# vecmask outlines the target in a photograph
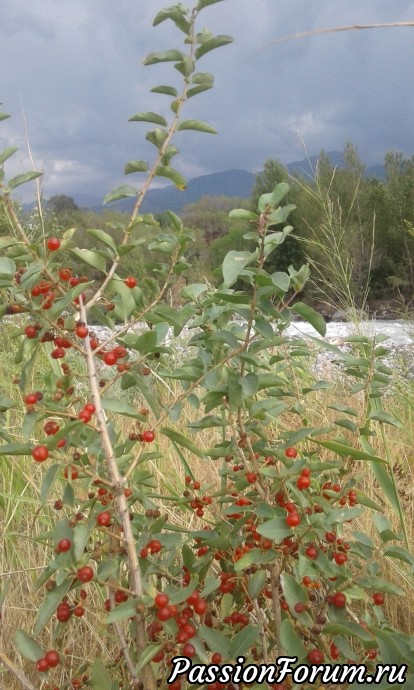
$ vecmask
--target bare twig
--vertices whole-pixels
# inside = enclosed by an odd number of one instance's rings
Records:
[[[0,664],[4,666],[21,684],[24,690],[38,690],[37,686],[34,686],[21,669],[14,665],[12,661],[2,652],[0,650]]]
[[[377,23],[362,25],[345,25],[345,26],[316,29],[309,31],[296,33],[287,35],[274,40],[261,47],[255,54],[268,47],[292,40],[299,39],[321,34],[371,29],[386,28],[414,27],[414,21],[406,21],[404,22],[395,22]]]

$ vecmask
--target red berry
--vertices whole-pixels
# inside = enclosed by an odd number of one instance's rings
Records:
[[[79,568],[77,572],[77,576],[79,580],[86,583],[92,580],[94,576],[94,572],[92,568],[89,566],[84,566],[80,568]]]
[[[141,440],[146,443],[150,443],[154,441],[155,437],[155,435],[154,431],[150,430],[145,430],[141,435]]]
[[[186,602],[187,603],[192,606],[199,600],[200,596],[198,590],[195,590],[187,597]]]
[[[201,616],[205,613],[208,607],[207,601],[205,599],[199,598],[195,603],[193,606],[195,613],[196,613]]]
[[[38,672],[45,673],[49,670],[49,665],[46,659],[47,658],[42,658],[37,661],[35,665]]]
[[[61,244],[61,243],[59,239],[55,237],[50,237],[47,241],[47,248],[51,251],[55,251],[59,249]]]
[[[80,338],[86,338],[86,337],[88,334],[88,328],[84,325],[80,325],[79,323],[76,327],[76,335]]]
[[[28,339],[34,339],[37,337],[38,333],[37,329],[33,326],[27,326],[25,329],[25,334]]]
[[[317,548],[314,546],[309,546],[305,551],[305,555],[312,560],[314,560],[317,558],[318,554],[319,553]]]
[[[373,598],[373,603],[376,605],[380,606],[384,604],[385,600],[383,594],[378,592],[379,593],[374,593]]]
[[[66,282],[70,280],[72,276],[72,272],[70,268],[63,268],[59,270],[59,277],[62,281]]]
[[[308,467],[304,467],[301,471],[301,475],[304,476],[309,477],[311,474],[311,469]]]
[[[78,414],[78,419],[82,421],[84,423],[88,423],[91,419],[91,415],[87,410],[83,409]]]
[[[325,533],[325,540],[329,543],[334,543],[336,540],[336,536],[334,532],[329,532]]]
[[[298,478],[297,483],[297,488],[302,491],[303,490],[309,488],[310,484],[310,479],[308,476],[302,475]]]
[[[51,357],[54,359],[64,358],[65,356],[65,349],[62,347],[58,347],[51,352]]]
[[[190,643],[188,643],[183,646],[182,651],[182,655],[186,657],[190,658],[194,657],[196,652],[195,647]]]
[[[164,606],[164,607],[159,608],[157,612],[157,618],[158,620],[163,622],[168,620],[173,617],[174,613],[172,607],[168,606]]]
[[[330,655],[332,660],[336,660],[339,659],[340,655],[340,652],[336,645],[332,642],[330,646]]]
[[[299,602],[295,604],[294,609],[297,613],[303,613],[305,610],[305,604],[301,602]]]
[[[285,520],[287,525],[290,527],[295,527],[299,525],[301,521],[301,520],[300,516],[296,513],[292,513],[287,516]]]
[[[110,525],[112,520],[112,514],[108,511],[103,511],[97,515],[96,521],[98,525],[102,527],[106,527]]]
[[[285,449],[285,456],[288,458],[296,458],[298,454],[298,451],[293,447],[289,447]]]
[[[341,566],[344,565],[348,558],[346,554],[342,552],[340,552],[334,554],[334,559],[336,563],[336,564]]]
[[[37,393],[30,393],[25,396],[24,401],[26,405],[33,405],[37,403],[38,402],[38,398],[36,394]]]
[[[95,405],[92,403],[86,403],[84,407],[85,410],[91,415],[95,413],[96,409]]]
[[[110,352],[106,352],[103,357],[104,362],[109,366],[111,366],[115,365],[117,361],[117,357],[115,353],[116,352],[111,351]]]
[[[85,609],[83,606],[79,605],[75,607],[73,611],[73,615],[77,617],[82,617],[85,613]]]
[[[132,276],[128,276],[124,281],[128,288],[134,288],[137,284],[137,280],[136,278]]]
[[[49,453],[48,448],[44,445],[39,445],[34,447],[32,451],[32,455],[33,459],[37,462],[42,462],[48,459]]]
[[[149,542],[148,546],[152,555],[153,554],[160,552],[162,548],[161,542],[158,540],[154,539]]]
[[[163,593],[157,593],[157,594],[154,599],[154,603],[157,608],[159,609],[167,606],[169,602],[169,598],[167,594]]]
[[[311,650],[307,653],[307,658],[310,664],[322,664],[324,661],[324,655],[322,651],[316,648]]]
[[[49,650],[45,655],[45,658],[50,668],[53,668],[58,666],[60,662],[60,657],[57,651],[53,650]]]
[[[78,470],[75,466],[70,466],[70,475],[72,480],[74,480],[78,478]],[[69,468],[65,467],[63,471],[63,475],[65,479],[69,479]]]
[[[222,656],[220,653],[216,652],[212,655],[211,660],[212,664],[220,664],[222,660]]]
[[[346,595],[341,592],[338,592],[334,594],[332,601],[333,605],[338,608],[345,608],[347,599],[346,600]]]
[[[71,549],[72,545],[72,543],[70,539],[64,538],[66,539],[62,539],[58,542],[57,547],[58,553],[67,552]]]
[[[257,479],[257,474],[253,472],[247,472],[246,474],[246,478],[248,482],[248,483],[253,484]]]

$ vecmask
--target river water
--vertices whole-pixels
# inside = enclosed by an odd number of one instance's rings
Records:
[[[414,344],[414,323],[404,320],[366,320],[356,324],[349,322],[327,322],[326,338],[329,340],[339,340],[349,335],[367,335],[372,337],[379,334],[386,335],[389,339],[386,345],[403,346]],[[294,322],[284,333],[292,337],[297,336],[310,335],[316,337],[321,337],[310,324],[303,322]]]

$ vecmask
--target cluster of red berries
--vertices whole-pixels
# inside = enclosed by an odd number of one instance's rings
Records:
[[[148,557],[149,554],[153,555],[158,553],[162,550],[162,545],[160,541],[156,539],[151,539],[147,544],[147,545],[140,550],[140,557],[144,559]]]
[[[55,650],[50,650],[45,653],[44,657],[37,660],[35,664],[36,670],[41,673],[46,673],[50,670],[48,669],[57,667],[60,663],[60,657],[59,653]]]

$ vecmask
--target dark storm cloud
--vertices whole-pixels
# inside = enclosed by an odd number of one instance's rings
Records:
[[[235,43],[203,58],[200,69],[215,73],[216,88],[189,102],[186,116],[209,120],[220,132],[219,136],[183,133],[176,138],[183,155],[176,164],[188,177],[229,168],[259,169],[266,157],[278,157],[286,162],[303,157],[302,138],[310,154],[324,150],[341,149],[348,137],[357,145],[363,158],[370,164],[381,161],[384,151],[395,148],[413,154],[412,114],[414,103],[414,28],[383,29],[320,35],[272,45],[276,38],[289,34],[332,26],[414,20],[414,2],[379,0],[352,0],[342,3],[331,0],[227,0],[205,10],[199,21],[216,32],[233,34]],[[177,84],[180,76],[169,66],[141,67],[141,59],[150,51],[174,47],[182,36],[166,23],[153,30],[152,17],[165,3],[155,0],[150,2],[95,0],[32,0],[28,2],[4,0],[0,25],[1,102],[14,118],[1,123],[0,145],[18,144],[23,148],[11,171],[28,169],[21,100],[27,120],[30,143],[37,167],[45,167],[45,194],[79,192],[104,195],[111,187],[126,181],[121,171],[127,159],[151,157],[151,148],[145,141],[145,125],[127,122],[129,116],[141,110],[158,110],[168,114],[168,99],[148,93],[151,86],[169,80]]]

